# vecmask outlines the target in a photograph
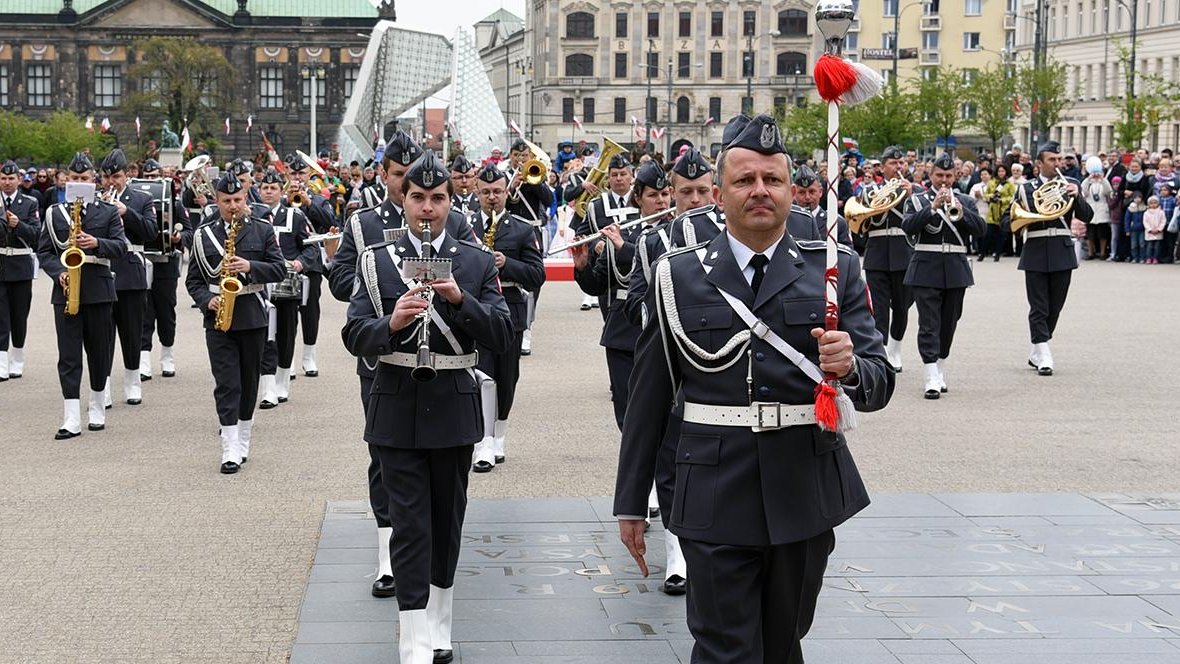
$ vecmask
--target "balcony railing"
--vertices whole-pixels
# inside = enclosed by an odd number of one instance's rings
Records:
[[[922,50],[919,54],[919,65],[940,65],[940,52],[937,50]]]
[[[941,16],[921,16],[920,29],[923,31],[937,31],[941,30]]]

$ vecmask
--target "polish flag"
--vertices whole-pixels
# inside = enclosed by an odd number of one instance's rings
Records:
[[[709,127],[716,123],[716,119],[710,115],[704,123],[704,127]]]
[[[577,130],[581,131],[583,128],[582,124],[580,120],[577,116],[573,116],[573,123]]]
[[[226,117],[224,121],[225,135],[228,136],[231,132],[231,127],[230,118]]]
[[[523,137],[524,133],[514,120],[510,120],[509,126],[512,131],[519,136]]]
[[[106,133],[110,131],[111,127],[111,123],[110,122],[109,117],[104,117],[100,125],[100,129],[102,133]]]
[[[180,147],[182,154],[190,148],[191,144],[191,138],[189,130],[187,126],[183,128],[181,136],[181,143]]]
[[[135,119],[136,135],[138,139],[141,135],[141,122],[139,117],[137,116]]]
[[[251,130],[253,125],[253,116],[252,114],[247,116],[247,126],[246,130],[248,134]]]

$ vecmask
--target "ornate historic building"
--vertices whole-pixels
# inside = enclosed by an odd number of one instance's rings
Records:
[[[132,46],[136,39],[153,36],[186,36],[220,49],[238,73],[237,92],[243,103],[231,118],[231,134],[216,133],[226,145],[222,155],[254,153],[259,144],[257,130],[267,131],[280,153],[309,146],[312,96],[310,72],[316,72],[318,145],[326,148],[333,139],[364,56],[369,32],[378,19],[395,19],[394,0],[385,0],[378,9],[368,0],[5,0],[0,3],[0,107],[38,117],[60,108],[99,120],[107,116],[122,143],[135,142],[134,118],[120,112],[125,97],[150,82],[132,80],[128,73],[137,56]],[[159,127],[143,127],[144,140],[158,136]],[[246,134],[246,117],[253,116],[254,130]]]

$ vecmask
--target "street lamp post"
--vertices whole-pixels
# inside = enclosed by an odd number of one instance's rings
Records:
[[[746,96],[743,105],[743,113],[747,115],[752,115],[753,110],[752,89],[753,65],[753,52],[752,41],[753,35],[752,30],[747,32],[747,49],[744,55],[744,59],[746,71],[746,79],[747,85]]]
[[[1131,44],[1130,59],[1128,73],[1129,84],[1127,93],[1130,101],[1127,108],[1127,120],[1128,124],[1134,120],[1134,102],[1136,98],[1135,88],[1136,74],[1137,30],[1138,0],[1131,0],[1131,23],[1130,34]],[[1120,0],[1119,4],[1123,4]]]
[[[900,18],[903,11],[911,7],[928,4],[928,0],[923,0],[919,2],[912,3],[901,8],[900,4],[901,0],[895,0],[896,4],[894,16],[893,45],[893,50],[891,74],[891,84],[896,90],[896,83],[898,75],[900,42]]]
[[[317,135],[318,80],[325,75],[324,67],[318,63],[301,66],[302,77],[309,81],[310,93],[310,155],[313,159],[318,158]]]
[[[653,66],[651,62],[651,56],[653,52],[654,44],[654,40],[649,39],[648,62],[644,64],[647,72],[647,87],[645,99],[645,107],[644,111],[645,117],[645,150],[651,150],[651,137],[652,133],[651,116],[652,107],[651,98],[651,83]]]
[[[1034,44],[1033,56],[1034,62],[1034,71],[1039,73],[1043,68],[1044,56],[1042,52],[1045,42],[1043,34],[1044,14],[1044,5],[1047,0],[1037,0],[1035,19]],[[1030,100],[1029,112],[1030,116],[1029,149],[1036,150],[1035,146],[1039,141],[1037,110],[1033,109],[1037,104],[1037,100]]]

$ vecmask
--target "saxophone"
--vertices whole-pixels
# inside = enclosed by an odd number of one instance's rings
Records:
[[[67,271],[66,281],[63,287],[63,291],[66,297],[65,314],[70,316],[78,314],[80,305],[81,283],[81,268],[85,261],[85,255],[83,251],[78,245],[77,237],[81,227],[81,213],[84,204],[82,198],[78,196],[72,205],[67,245],[60,257],[61,262]]]
[[[483,243],[487,251],[494,251],[495,237],[498,229],[499,217],[500,215],[494,211],[490,214],[491,218],[487,228],[483,236]]]
[[[229,272],[228,264],[235,256],[235,247],[236,237],[242,226],[242,217],[235,215],[231,220],[225,243],[225,253],[222,261],[221,276],[219,284],[220,292],[220,301],[215,313],[215,329],[225,332],[231,328],[236,298],[243,288],[243,283]]]

